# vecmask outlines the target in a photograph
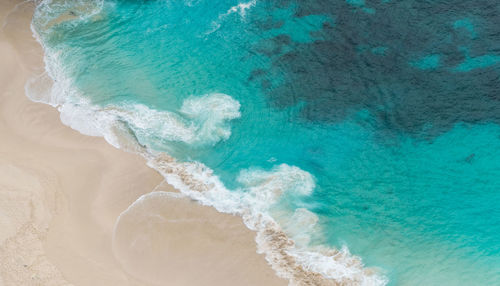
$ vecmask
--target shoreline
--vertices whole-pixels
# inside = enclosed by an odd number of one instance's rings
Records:
[[[207,285],[287,285],[287,280],[278,278],[262,254],[256,254],[255,232],[246,228],[240,217],[220,213],[211,207],[203,206],[189,199],[167,195],[158,200],[148,200],[160,204],[157,214],[168,220],[155,229],[144,229],[121,217],[117,229],[124,230],[127,236],[115,235],[114,240],[119,242],[113,253],[113,235],[119,215],[136,203],[138,198],[155,190],[161,194],[177,192],[164,182],[164,178],[157,172],[147,166],[145,158],[112,147],[103,138],[85,136],[61,123],[58,110],[47,105],[30,101],[24,93],[25,82],[32,76],[44,71],[41,48],[32,36],[29,27],[34,4],[30,2],[10,1],[0,4],[2,30],[0,34],[0,51],[4,64],[0,72],[0,98],[2,102],[0,115],[1,149],[0,163],[1,209],[0,255],[4,258],[0,265],[0,285],[159,285],[174,281],[176,285],[194,285],[200,281]],[[127,247],[128,237],[162,242],[160,251],[151,253],[171,253],[178,261],[159,255],[141,256]],[[152,266],[129,274],[125,269],[139,259],[146,259]],[[149,214],[132,207],[135,214],[132,218],[150,222]],[[190,262],[191,269],[183,269],[177,265],[183,260]],[[173,232],[158,231],[166,228]],[[116,260],[117,252],[121,262]]]

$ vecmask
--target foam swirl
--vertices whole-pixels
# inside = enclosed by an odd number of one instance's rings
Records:
[[[256,240],[259,252],[265,253],[267,260],[279,276],[289,279],[291,285],[383,285],[388,281],[372,269],[365,268],[359,258],[350,254],[347,248],[340,249],[310,248],[307,237],[302,239],[289,223],[283,229],[271,215],[269,210],[285,192],[305,196],[310,195],[315,186],[314,176],[298,167],[284,164],[274,166],[271,170],[265,170],[253,168],[242,170],[237,179],[242,187],[236,190],[228,190],[211,169],[199,162],[181,162],[165,153],[153,150],[144,138],[181,142],[192,145],[201,144],[213,144],[229,138],[231,134],[229,122],[240,117],[240,103],[228,95],[217,93],[191,97],[185,100],[177,112],[152,109],[144,105],[133,103],[125,103],[120,106],[98,106],[85,99],[75,87],[72,80],[58,59],[58,53],[45,46],[39,32],[46,29],[56,21],[65,21],[60,11],[68,11],[60,7],[73,4],[62,1],[55,11],[49,9],[51,1],[45,1],[38,6],[33,25],[33,32],[44,48],[47,74],[29,82],[26,88],[29,97],[38,101],[57,106],[63,123],[87,135],[102,136],[115,147],[140,154],[146,158],[150,166],[162,174],[167,182],[189,197],[214,208],[221,212],[236,214],[242,217],[247,227],[257,232]],[[303,217],[303,223],[313,222],[313,227],[318,218],[312,213],[305,210],[296,210],[295,217]],[[78,18],[85,19],[84,15],[96,17],[101,6],[97,5],[90,9],[82,8]],[[233,12],[243,12],[252,5],[235,8]],[[42,13],[46,18],[39,22]],[[299,243],[295,242],[289,235],[296,239]]]

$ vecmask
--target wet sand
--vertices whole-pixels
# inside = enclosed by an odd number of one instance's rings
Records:
[[[0,2],[0,116],[0,285],[286,285],[287,281],[277,277],[265,260],[264,255],[256,253],[255,234],[243,225],[241,218],[221,213],[175,194],[176,190],[163,182],[163,178],[155,171],[146,166],[142,157],[119,150],[106,143],[104,139],[82,135],[61,123],[58,111],[50,106],[30,101],[25,95],[24,86],[29,78],[43,72],[42,49],[33,38],[29,26],[34,6],[33,2],[5,1]]]

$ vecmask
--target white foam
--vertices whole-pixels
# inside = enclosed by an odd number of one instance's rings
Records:
[[[196,135],[196,130],[195,126],[178,115],[172,112],[155,110],[141,104],[126,104],[117,109],[115,109],[111,112],[124,121],[129,123],[133,130],[139,132],[141,137],[147,137],[153,134],[156,136],[168,141],[181,141],[191,143],[194,139]]]
[[[219,141],[228,139],[231,135],[229,121],[240,117],[240,103],[228,95],[220,93],[214,93],[198,97],[191,97],[184,100],[180,112],[187,118],[191,120],[196,129],[194,138],[189,143],[201,142],[208,143],[215,143]]]
[[[192,145],[212,145],[222,140],[228,139],[231,133],[229,121],[239,117],[239,103],[228,95],[216,93],[186,99],[179,113],[152,109],[142,104],[124,103],[119,106],[110,105],[105,107],[98,107],[82,100],[77,101],[65,102],[59,107],[63,123],[87,135],[106,136],[110,131],[111,127],[118,121],[126,122],[138,137],[148,141],[156,140],[160,143],[164,141],[175,142],[182,142]],[[91,117],[97,120],[83,120]],[[205,108],[205,113],[201,111]]]
[[[385,285],[388,281],[385,277],[377,275],[375,269],[364,268],[360,258],[352,255],[346,247],[344,247],[339,251],[325,250],[317,249],[314,251],[303,249],[295,249],[289,252],[290,255],[296,259],[297,263],[303,266],[306,270],[322,274],[322,276],[343,283],[342,285],[360,285],[364,286],[381,285]]]
[[[212,145],[222,140],[228,139],[231,133],[229,121],[240,117],[240,103],[227,95],[219,93],[208,94],[200,96],[193,96],[185,100],[180,110],[176,112],[165,111],[152,109],[142,104],[130,103],[123,103],[119,106],[110,105],[103,107],[94,105],[87,99],[80,95],[71,78],[67,76],[68,72],[64,69],[59,57],[60,53],[46,48],[45,64],[47,72],[29,80],[25,86],[26,93],[30,99],[57,107],[61,114],[61,122],[86,135],[93,136],[104,136],[108,142],[117,147],[116,139],[111,131],[118,121],[126,122],[139,137],[154,140],[162,140],[174,142],[183,142],[194,145]]]
[[[212,22],[212,29],[211,29],[204,34],[208,34],[207,35],[212,33],[216,31],[221,27],[221,23],[225,18],[234,13],[238,13],[239,14],[241,18],[245,19],[246,14],[248,10],[255,6],[257,2],[257,0],[250,0],[252,1],[239,3],[236,5],[231,7],[224,13],[219,15],[216,20]]]
[[[230,15],[228,14],[236,13],[240,14],[241,17],[245,17],[246,13],[246,11],[256,5],[257,1],[255,0],[251,0],[251,1],[244,3],[246,2],[239,3],[228,10],[225,15]]]
[[[178,112],[154,110],[144,105],[129,103],[118,106],[99,107],[84,99],[75,88],[71,79],[58,59],[58,53],[44,46],[47,74],[31,82],[26,88],[32,98],[58,107],[63,122],[82,133],[95,136],[103,136],[113,146],[141,154],[148,160],[148,165],[159,171],[169,183],[186,195],[206,205],[212,206],[222,212],[237,214],[241,216],[248,227],[257,232],[258,251],[266,254],[266,259],[281,277],[289,279],[291,285],[317,284],[326,277],[344,285],[383,285],[388,281],[382,276],[378,275],[372,270],[364,268],[359,258],[350,254],[346,247],[338,251],[334,249],[312,249],[309,245],[309,238],[306,233],[315,231],[315,225],[318,219],[314,214],[304,209],[300,209],[291,214],[292,220],[282,229],[269,213],[269,209],[285,194],[304,196],[311,194],[315,186],[315,181],[311,174],[297,167],[284,164],[278,165],[271,170],[253,169],[242,170],[237,179],[242,186],[239,190],[228,190],[210,168],[198,162],[179,162],[165,154],[144,148],[136,144],[129,144],[124,141],[135,141],[135,135],[160,137],[166,140],[181,141],[190,144],[212,144],[230,137],[229,121],[239,117],[239,103],[228,95],[215,93],[186,99]],[[295,218],[301,226],[308,224],[312,227],[301,232],[292,225]],[[230,11],[244,11],[253,5],[252,1]],[[47,84],[47,76],[55,80],[51,84]],[[291,240],[287,234],[297,239],[298,245]],[[39,82],[44,83],[43,88],[36,89]],[[39,90],[43,90],[42,94],[35,94]],[[307,236],[301,240],[301,235]],[[34,36],[38,36],[34,29]]]
[[[309,195],[314,187],[314,179],[310,174],[296,167],[284,164],[276,166],[270,171],[251,169],[241,171],[238,181],[243,184],[243,188],[233,191],[227,190],[219,179],[209,168],[198,162],[194,163],[181,163],[172,158],[152,155],[147,164],[157,170],[165,177],[168,182],[185,194],[205,205],[214,206],[218,211],[241,215],[248,228],[257,231],[258,252],[266,254],[266,258],[279,275],[290,280],[290,285],[301,285],[305,283],[316,283],[325,277],[346,285],[383,285],[387,283],[386,278],[377,274],[375,270],[364,268],[360,258],[350,254],[346,247],[339,251],[332,249],[311,249],[308,244],[309,240],[308,231],[313,231],[317,218],[314,214],[304,209],[297,210],[291,217],[299,220],[298,225],[304,225],[309,224],[308,228],[300,230],[291,226],[294,222],[289,221],[288,231],[284,232],[271,216],[268,211],[282,193],[293,192],[302,195]],[[285,232],[291,236],[302,237],[306,236],[302,243],[296,244],[287,236]],[[312,276],[309,272],[321,274],[322,276]]]
[[[288,191],[303,195],[310,195],[315,187],[314,177],[309,173],[297,167],[284,164],[276,166],[270,171],[266,171],[259,169],[250,169],[242,170],[238,176],[237,181],[247,187],[253,195],[255,195],[257,200],[264,199],[267,201],[274,202],[277,197],[281,196],[284,192]]]
[[[304,208],[297,208],[291,217],[289,214],[284,214],[284,216],[277,219],[285,232],[294,240],[298,247],[306,247],[310,244],[311,240],[311,236],[316,232],[317,224],[319,220],[318,216],[308,210]]]

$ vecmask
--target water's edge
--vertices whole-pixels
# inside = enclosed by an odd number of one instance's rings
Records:
[[[240,216],[247,227],[255,232],[258,253],[264,253],[267,261],[276,272],[278,276],[289,280],[291,285],[383,285],[387,283],[387,278],[381,275],[377,270],[364,267],[360,258],[350,254],[346,247],[339,250],[322,248],[308,249],[297,246],[272,217],[261,209],[256,207],[255,198],[250,195],[229,191],[209,168],[198,162],[180,162],[167,154],[153,150],[139,144],[133,132],[126,123],[117,119],[113,114],[116,110],[105,109],[92,105],[83,99],[77,103],[65,101],[67,95],[76,93],[70,79],[63,73],[56,58],[48,52],[32,24],[31,28],[34,38],[39,42],[44,51],[45,73],[25,83],[26,94],[31,100],[48,104],[58,109],[63,123],[85,135],[100,136],[116,148],[143,156],[147,160],[147,165],[160,173],[168,183],[186,195],[204,205],[213,207],[220,212],[233,214]],[[293,166],[281,165],[277,170],[289,175],[297,171]],[[85,123],[77,126],[76,122]]]

